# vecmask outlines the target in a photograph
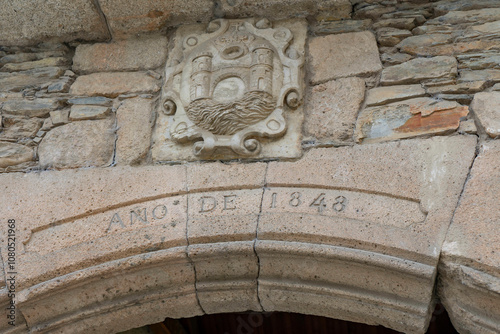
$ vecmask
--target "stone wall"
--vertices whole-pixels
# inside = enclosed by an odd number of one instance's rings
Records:
[[[50,32],[55,39],[32,46],[45,35],[28,28],[17,45],[0,32],[0,66],[0,158],[1,218],[17,221],[17,327],[1,323],[0,329],[7,333],[37,332],[108,332],[127,329],[173,317],[248,310],[308,313],[385,326],[408,333],[424,333],[436,301],[441,299],[460,333],[495,333],[500,331],[500,245],[498,164],[500,125],[500,2],[494,0],[420,1],[197,1],[194,12],[190,1],[171,1],[159,8],[146,1],[131,8],[102,0],[99,5],[73,0],[66,5],[87,8],[81,20],[88,23],[84,29],[69,19],[67,31]],[[305,78],[302,107],[286,115],[288,121],[304,123],[288,130],[287,141],[300,148],[299,158],[201,159],[161,159],[154,148],[165,142],[168,150],[178,149],[168,132],[157,130],[176,117],[162,115],[162,91],[168,74],[164,65],[176,59],[175,46],[182,42],[177,25],[200,22],[203,30],[211,19],[265,16],[272,12],[275,20],[293,17],[308,28],[305,51]],[[7,230],[1,230],[2,258],[8,279]],[[0,290],[0,302],[9,305],[8,288]],[[22,7],[21,16],[33,10]]]

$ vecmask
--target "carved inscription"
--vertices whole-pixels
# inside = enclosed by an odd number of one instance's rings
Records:
[[[126,216],[130,219],[126,221],[129,226],[131,226],[136,222],[139,222],[145,224],[151,224],[151,222],[155,222],[163,219],[167,216],[168,212],[167,206],[163,204],[160,204],[151,209],[146,207],[133,209],[130,210],[130,214]],[[126,225],[122,219],[119,212],[115,212],[112,217],[108,227],[107,232],[108,232],[116,225],[125,229]]]
[[[421,210],[419,202],[405,199],[394,198],[389,195],[374,194],[349,190],[336,190],[301,188],[272,188],[265,191],[264,196],[263,211],[271,213],[287,212],[329,216],[379,224],[406,227],[424,222],[427,214]]]
[[[26,245],[26,251],[35,251],[43,254],[74,245],[89,242],[105,237],[115,237],[123,233],[135,233],[141,230],[156,231],[155,226],[159,226],[164,239],[175,234],[179,237],[185,235],[186,226],[189,225],[189,232],[207,237],[227,233],[239,233],[246,236],[254,234],[259,214],[276,214],[285,213],[290,214],[331,217],[331,224],[335,224],[337,219],[344,219],[348,221],[406,228],[416,224],[423,224],[427,216],[417,200],[397,198],[388,194],[375,194],[362,191],[309,188],[275,187],[265,188],[194,193],[164,198],[96,213],[58,224],[56,223],[47,228],[34,232]],[[53,240],[50,244],[42,241]],[[78,231],[77,238],[74,231]]]

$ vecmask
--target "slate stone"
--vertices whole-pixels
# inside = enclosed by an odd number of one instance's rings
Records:
[[[97,96],[93,97],[87,97],[73,98],[68,100],[67,103],[73,105],[94,105],[109,106],[112,104],[113,100],[105,97],[100,96]]]
[[[422,80],[429,79],[455,78],[457,74],[457,62],[454,57],[442,56],[436,56],[438,57],[426,58],[417,58],[401,64],[386,68],[382,72],[381,80],[380,81],[382,85],[389,85],[404,84],[417,83]]]
[[[73,121],[88,120],[98,119],[102,119],[106,118],[109,114],[111,110],[109,107],[98,106],[72,105],[70,113],[69,120]]]
[[[31,117],[47,117],[50,111],[54,110],[59,108],[62,104],[61,100],[57,99],[47,98],[39,98],[34,100],[20,99],[12,99],[8,100],[3,103],[2,108],[4,114],[19,115]]]

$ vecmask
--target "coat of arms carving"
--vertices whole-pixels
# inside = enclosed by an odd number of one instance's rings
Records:
[[[234,20],[218,19],[203,27],[197,26],[191,30],[187,28],[177,34],[174,47],[169,56],[165,71],[165,81],[160,102],[161,114],[169,119],[163,121],[164,126],[159,126],[164,133],[159,133],[156,139],[163,137],[171,141],[171,145],[191,146],[193,158],[218,158],[271,157],[273,149],[263,153],[263,146],[285,136],[292,126],[294,132],[299,131],[302,117],[300,109],[303,97],[303,78],[305,26],[302,22],[286,22],[274,25],[266,19],[257,20],[253,19]],[[289,134],[288,142],[300,140],[299,134]],[[296,156],[297,143],[287,144],[295,147],[289,156]],[[152,157],[158,160],[175,160],[171,158]]]

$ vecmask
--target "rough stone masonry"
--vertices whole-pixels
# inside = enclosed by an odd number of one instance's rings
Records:
[[[2,267],[0,302],[7,314],[0,323],[1,333],[112,333],[162,321],[166,317],[186,317],[223,312],[280,311],[312,314],[383,326],[407,333],[426,333],[436,301],[443,303],[459,333],[500,333],[500,210],[499,193],[500,77],[500,2],[495,0],[325,0],[216,0],[190,1],[38,0],[29,2],[11,1],[0,9],[0,251]],[[261,102],[260,95],[269,98],[261,114],[237,112],[242,99],[250,97],[249,109]],[[194,119],[188,109],[193,103],[222,112],[204,114],[207,123]],[[223,121],[230,129],[238,122],[237,131],[224,133],[199,124],[217,124],[226,110],[232,110]]]

